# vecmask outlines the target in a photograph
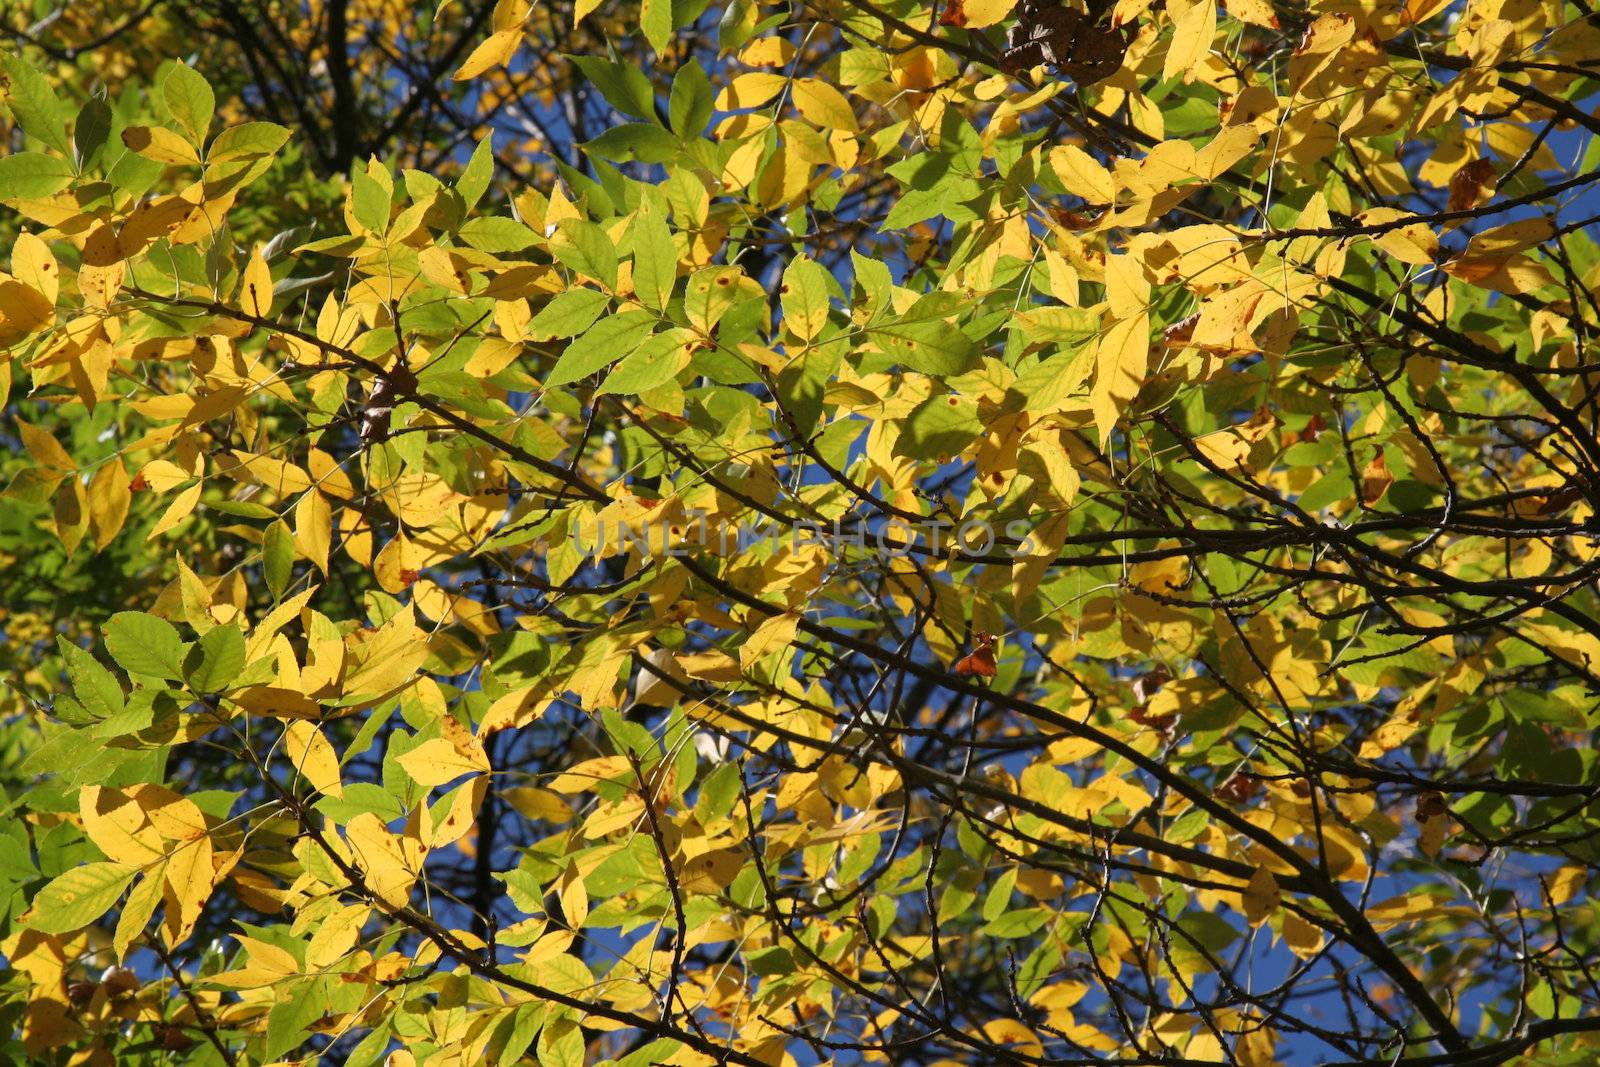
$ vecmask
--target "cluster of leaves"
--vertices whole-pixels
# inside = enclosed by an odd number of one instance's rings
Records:
[[[1589,1063],[1600,1040],[1596,709],[1600,704],[1599,18],[1581,0],[1040,2],[564,3],[106,3],[37,10],[3,66],[11,150],[1,158],[0,393],[7,394],[0,590],[3,998],[13,1059],[79,1064],[840,1063]],[[217,46],[183,63],[197,25]]]

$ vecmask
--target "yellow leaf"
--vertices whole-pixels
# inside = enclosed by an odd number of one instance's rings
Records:
[[[345,690],[349,696],[386,694],[409,682],[430,652],[424,633],[415,625],[413,608],[409,604],[374,633],[348,647],[350,660],[345,679]]]
[[[160,837],[138,804],[121,791],[94,786],[85,788],[80,792],[79,813],[89,839],[110,859],[117,862],[141,867],[161,859],[166,851]]]
[[[1250,24],[1272,29],[1278,29],[1280,24],[1268,0],[1224,0],[1224,6],[1229,15],[1238,20]]]
[[[156,162],[175,165],[190,165],[200,163],[199,157],[194,147],[178,134],[164,127],[134,126],[124,129],[122,136],[123,143],[136,154]]]
[[[295,508],[295,520],[294,539],[296,550],[306,558],[314,563],[326,574],[332,537],[332,512],[327,500],[315,489],[303,494]]]
[[[295,720],[290,723],[284,734],[285,751],[296,773],[305,778],[318,793],[341,797],[343,792],[338,758],[331,744],[314,724],[306,720]]]
[[[167,460],[157,459],[151,461],[140,469],[138,477],[147,488],[158,493],[165,493],[192,480],[196,475]]]
[[[1282,893],[1272,872],[1262,866],[1255,871],[1241,895],[1244,915],[1251,925],[1258,925],[1277,910],[1282,900]]]
[[[273,300],[273,283],[270,270],[259,248],[253,252],[243,273],[237,306],[247,315],[263,318],[270,316]]]
[[[1035,1032],[1017,1020],[1009,1018],[997,1018],[985,1024],[983,1030],[985,1037],[993,1043],[1006,1046],[1023,1055],[1036,1058],[1043,1056],[1044,1050]]]
[[[42,466],[64,473],[72,473],[77,467],[72,458],[52,435],[41,429],[25,422],[18,421],[17,428],[24,446],[33,459]]]
[[[475,774],[491,770],[486,755],[480,750],[475,753],[462,753],[445,738],[434,738],[423,742],[397,759],[407,774],[420,784],[429,787],[441,785],[466,774]]]
[[[1067,191],[1091,204],[1112,204],[1116,199],[1116,185],[1110,172],[1084,150],[1074,145],[1062,145],[1051,150],[1049,160],[1052,168]]]
[[[15,280],[0,281],[0,339],[9,340],[25,336],[52,322],[55,314],[54,302],[32,286]]]
[[[723,848],[709,851],[693,857],[683,864],[679,874],[680,885],[687,893],[717,893],[728,887],[742,870],[747,858],[744,852],[737,848]]]
[[[59,293],[60,273],[57,261],[46,242],[32,233],[24,232],[18,235],[12,250],[12,272],[18,281],[41,294],[53,308]]]
[[[1284,941],[1295,955],[1302,959],[1309,959],[1319,951],[1324,941],[1323,932],[1293,910],[1284,910],[1282,933]]]
[[[281,497],[303,492],[312,487],[311,478],[297,465],[269,455],[259,455],[234,449],[229,457],[237,463],[229,468],[219,464],[219,470],[238,481],[259,484]]]
[[[563,914],[570,929],[575,930],[580,929],[588,914],[588,893],[582,875],[574,862],[567,867],[562,877],[559,895]]]
[[[1017,0],[963,0],[962,9],[965,17],[964,26],[970,30],[994,25],[1005,19],[1016,6]]]
[[[1161,559],[1136,563],[1129,569],[1128,580],[1133,587],[1168,597],[1176,596],[1188,577],[1188,560],[1181,554]]]
[[[740,647],[739,654],[741,667],[746,671],[767,655],[787,647],[793,640],[799,619],[795,613],[785,613],[769,617]]]
[[[130,787],[127,791],[145,813],[151,824],[163,838],[173,841],[190,841],[206,836],[208,829],[205,816],[193,801],[161,785],[147,783]]]
[[[207,837],[201,837],[177,849],[166,864],[166,887],[171,896],[167,904],[163,929],[168,945],[177,945],[189,936],[215,886],[216,874],[211,840]]]
[[[757,107],[769,101],[785,88],[790,80],[783,75],[764,72],[749,72],[736,77],[719,93],[714,105],[717,111],[734,111]]]
[[[823,81],[812,79],[802,79],[795,82],[791,90],[791,95],[796,107],[805,118],[825,130],[838,129],[854,132],[858,129],[856,117],[847,99],[839,90]]]
[[[192,513],[199,501],[203,484],[198,482],[178,495],[150,531],[148,537],[153,538],[167,532]]]
[[[399,837],[388,830],[378,816],[369,812],[363,812],[350,821],[346,828],[346,835],[356,864],[364,876],[363,880],[376,896],[391,908],[402,908],[408,903],[411,888],[421,868],[424,850],[414,839]]]
[[[125,521],[131,502],[131,481],[119,457],[113,456],[98,469],[90,482],[87,490],[91,523],[95,532],[96,549],[102,549],[113,540]]]
[[[1105,440],[1123,411],[1142,387],[1148,367],[1149,345],[1149,321],[1147,315],[1141,314],[1133,318],[1115,321],[1099,339],[1096,350],[1096,378],[1090,394],[1098,434]]]
[[[1431,265],[1439,248],[1438,237],[1426,223],[1414,222],[1373,235],[1372,239],[1383,251],[1404,263],[1416,265]],[[1363,225],[1380,225],[1414,217],[1411,213],[1397,209],[1380,207],[1367,210],[1356,216],[1356,221]]]
[[[1251,124],[1241,124],[1226,127],[1204,148],[1197,153],[1195,167],[1200,175],[1213,180],[1227,171],[1251,152],[1261,139],[1261,134]]]
[[[522,29],[515,28],[499,30],[479,44],[455,73],[454,80],[460,81],[475,78],[494,68],[504,66],[511,58],[522,39]]]
[[[159,867],[144,876],[129,894],[118,916],[112,939],[113,955],[118,962],[124,961],[133,942],[139,938],[162,897],[162,890],[165,883],[165,870]]]
[[[1175,0],[1169,6],[1174,25],[1172,37],[1163,68],[1163,80],[1182,74],[1190,74],[1208,54],[1216,33],[1216,6],[1213,0],[1196,0],[1181,7]]]
[[[518,786],[504,791],[501,795],[520,814],[529,819],[537,819],[556,824],[564,823],[572,817],[572,809],[558,796],[549,790],[530,786]]]
[[[795,45],[783,37],[771,36],[756,39],[748,44],[739,55],[739,62],[749,67],[781,67],[791,62],[795,53]]]
[[[593,790],[598,782],[616,779],[625,774],[631,774],[632,766],[627,757],[619,755],[598,757],[584,761],[565,771],[548,784],[548,790],[560,794],[573,794]]]

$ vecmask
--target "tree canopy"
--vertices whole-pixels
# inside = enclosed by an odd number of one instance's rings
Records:
[[[1600,762],[1600,19],[1587,0],[729,0],[301,0],[26,0],[1,11],[0,417],[0,1002],[10,1062],[69,1065],[1108,1064],[1582,1065],[1600,1055]]]

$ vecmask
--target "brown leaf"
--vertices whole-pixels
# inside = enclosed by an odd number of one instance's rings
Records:
[[[965,27],[967,23],[967,17],[964,9],[963,0],[949,0],[941,13],[939,21],[941,25],[959,28]]]
[[[959,660],[952,668],[956,676],[975,676],[985,678],[994,678],[997,672],[997,666],[994,654],[995,637],[980,631],[974,635],[975,648],[973,652]]]
[[[1183,348],[1188,346],[1193,337],[1196,327],[1200,320],[1201,313],[1198,311],[1166,327],[1163,332],[1163,344],[1170,348]]]
[[[1213,795],[1218,799],[1237,804],[1244,802],[1256,794],[1261,789],[1261,780],[1252,775],[1240,772],[1232,775],[1213,790]]]
[[[1133,25],[1119,29],[1098,26],[1081,12],[1062,6],[1035,3],[1024,6],[1007,39],[1007,47],[1002,56],[1002,68],[1014,73],[1045,62],[1054,66],[1080,86],[1090,85],[1110,77],[1120,69],[1132,37]]]
[[[1497,176],[1492,160],[1481,158],[1461,166],[1450,179],[1447,212],[1471,210],[1486,200],[1493,193]]]

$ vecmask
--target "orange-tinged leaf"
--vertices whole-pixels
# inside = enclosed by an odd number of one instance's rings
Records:
[[[1393,473],[1389,470],[1384,453],[1380,450],[1362,471],[1361,492],[1362,502],[1369,506],[1377,503],[1386,493],[1395,480]]]

